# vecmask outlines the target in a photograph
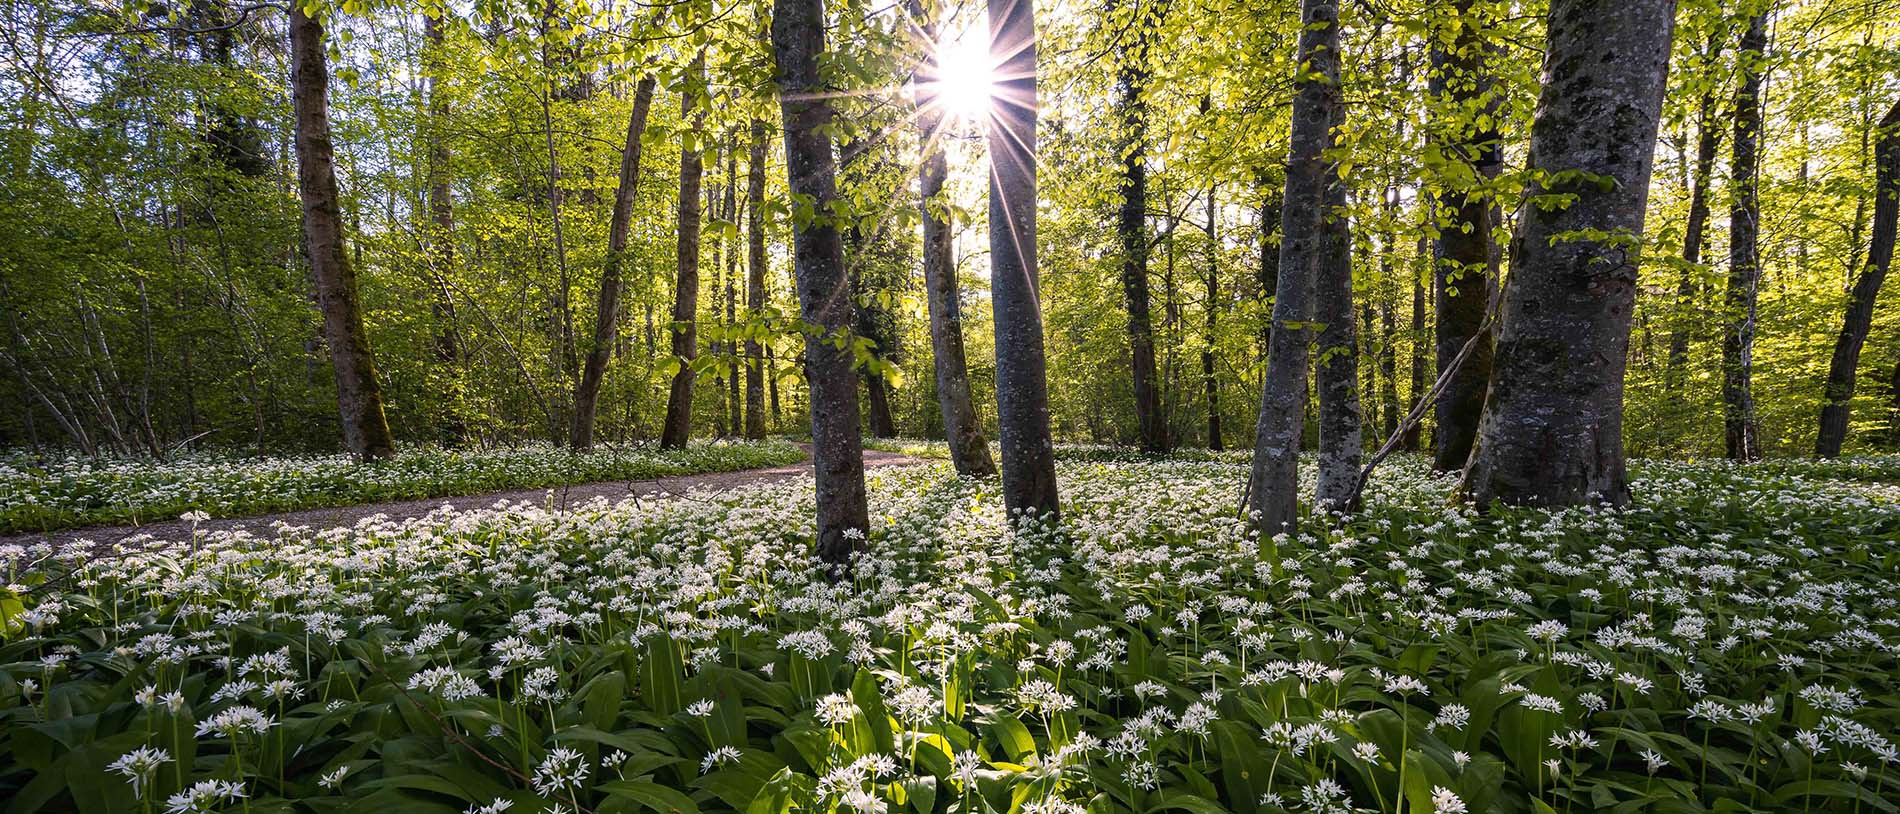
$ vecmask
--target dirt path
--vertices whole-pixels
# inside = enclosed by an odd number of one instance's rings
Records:
[[[313,509],[235,518],[216,518],[197,524],[200,532],[246,529],[260,536],[268,534],[273,523],[279,521],[296,526],[329,528],[353,526],[362,519],[381,514],[396,520],[420,518],[446,505],[463,511],[490,507],[497,502],[547,504],[556,509],[579,505],[599,496],[614,501],[631,497],[667,497],[698,489],[724,490],[747,485],[782,481],[813,474],[810,460],[801,463],[777,467],[678,476],[638,481],[612,481],[573,485]],[[185,539],[192,533],[191,525],[179,520],[167,520],[140,525],[76,528],[50,532],[0,536],[0,545],[50,542],[56,545],[78,540],[90,540],[96,545],[109,546],[141,534],[160,539]],[[920,464],[926,461],[895,453],[865,450],[864,463],[867,468]]]

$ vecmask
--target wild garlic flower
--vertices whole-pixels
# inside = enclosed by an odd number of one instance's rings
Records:
[[[158,768],[173,759],[167,750],[141,746],[121,756],[108,765],[108,769],[126,777],[131,785],[135,799],[143,799],[144,784],[150,780]]]

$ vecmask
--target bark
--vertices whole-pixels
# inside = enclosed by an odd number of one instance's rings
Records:
[[[1622,437],[1623,387],[1638,261],[1676,4],[1673,0],[1554,0],[1549,14],[1545,78],[1531,132],[1530,168],[1552,174],[1549,181],[1532,187],[1513,239],[1510,274],[1497,341],[1495,364],[1477,448],[1465,471],[1460,494],[1481,504],[1564,506],[1599,501],[1622,505],[1630,499]],[[1565,208],[1539,206],[1540,195],[1573,195]],[[1553,241],[1586,230],[1606,237]]]
[[[819,60],[826,48],[822,0],[775,0],[771,37],[777,64],[776,80],[783,117],[788,184],[793,194],[808,197],[819,216],[804,225],[794,224],[794,260],[802,318],[822,332],[806,335],[806,375],[809,382],[816,492],[817,544],[819,556],[827,563],[844,564],[863,546],[868,529],[859,410],[850,349],[840,345],[850,334],[853,313],[840,236],[835,222],[825,215],[837,199],[836,170],[830,133],[835,126],[826,86],[820,77]]]
[[[1741,83],[1735,98],[1733,117],[1735,126],[1731,162],[1730,254],[1724,306],[1728,323],[1723,346],[1723,389],[1725,450],[1730,460],[1747,461],[1759,458],[1758,428],[1752,389],[1753,349],[1758,308],[1757,295],[1761,274],[1759,251],[1760,211],[1758,195],[1759,143],[1762,120],[1761,102],[1768,12],[1764,11],[1752,18],[1739,46]]]
[[[613,207],[609,225],[608,245],[599,288],[593,337],[574,396],[574,410],[569,445],[577,451],[592,448],[599,392],[617,339],[623,284],[623,274],[634,206],[637,196],[642,148],[641,144],[656,87],[656,80],[649,75],[638,82],[625,137]]]
[[[740,386],[740,369],[737,354],[737,344],[729,333],[724,345],[726,358],[732,360],[732,366],[724,376],[726,386],[723,393],[726,423],[733,435],[743,433],[743,416]],[[734,237],[722,236],[721,240],[724,281],[725,324],[729,331],[736,324],[737,304],[738,253]],[[736,131],[733,131],[726,164],[725,221],[734,224],[738,223],[737,177],[737,152]]]
[[[446,383],[440,430],[442,441],[452,446],[461,444],[467,436],[467,424],[463,415],[462,346],[449,282],[455,268],[454,225],[449,153],[444,132],[449,113],[447,97],[441,92],[439,70],[430,70],[428,80],[429,106],[426,161],[427,197],[430,225],[427,242],[430,268],[431,306],[435,360],[439,367],[437,379]],[[436,68],[446,45],[442,19],[438,16],[425,16],[424,25],[431,69]]]
[[[1336,173],[1329,176],[1322,206],[1324,241],[1314,264],[1314,319],[1320,323],[1315,368],[1315,386],[1318,398],[1319,451],[1316,502],[1335,511],[1353,511],[1363,452],[1362,411],[1358,377],[1359,359],[1352,294],[1351,233],[1345,210],[1347,201],[1344,187]],[[1330,114],[1335,129],[1344,123],[1343,103],[1337,103]]]
[[[680,365],[672,378],[661,442],[663,448],[684,448],[690,438],[695,372],[693,363],[697,356],[696,339],[696,322],[698,303],[701,217],[701,184],[703,172],[703,156],[697,143],[690,149],[682,149],[677,214],[677,273],[670,331],[672,354]],[[693,98],[694,91],[689,85],[682,92],[682,116],[693,121],[695,133],[702,129],[705,113]],[[696,58],[688,76],[699,76],[704,67],[702,55]]]
[[[1839,456],[1847,434],[1850,404],[1853,397],[1860,353],[1870,330],[1877,297],[1892,262],[1896,239],[1896,219],[1900,212],[1900,104],[1895,104],[1881,122],[1877,145],[1872,232],[1866,262],[1851,291],[1847,312],[1833,351],[1825,387],[1815,454],[1822,457]]]
[[[1408,382],[1408,399],[1415,400],[1421,398],[1430,385],[1426,349],[1426,290],[1420,275],[1414,274],[1411,295],[1410,330],[1411,355]],[[1423,422],[1413,422],[1406,430],[1401,440],[1400,449],[1409,452],[1417,452],[1421,447]],[[1425,262],[1430,254],[1424,237],[1419,238],[1416,255],[1420,262]]]
[[[1698,286],[1695,272],[1702,259],[1707,241],[1707,226],[1710,215],[1710,186],[1722,133],[1716,122],[1718,99],[1712,88],[1700,98],[1697,116],[1698,138],[1691,179],[1690,207],[1685,228],[1681,265],[1677,282],[1677,319],[1670,332],[1665,382],[1672,388],[1680,387],[1688,359],[1692,315],[1697,309]],[[1711,36],[1709,44],[1710,59],[1718,57],[1723,46],[1720,32]]]
[[[722,298],[726,304],[726,326],[728,338],[720,350],[734,363],[721,377],[720,400],[720,422],[735,436],[745,431],[745,419],[739,406],[739,346],[731,337],[730,328],[737,324],[739,313],[739,252],[730,234],[721,233],[717,243],[724,278]],[[739,223],[739,145],[736,131],[728,131],[728,140],[731,144],[726,150],[726,193],[719,218],[733,225]]]
[[[1458,13],[1466,21],[1450,44],[1434,39],[1430,90],[1434,103],[1434,135],[1446,160],[1467,164],[1477,185],[1494,181],[1501,169],[1500,135],[1494,124],[1473,124],[1477,121],[1496,121],[1484,25],[1492,0],[1458,0]],[[1442,208],[1434,248],[1434,291],[1437,307],[1435,353],[1438,369],[1445,370],[1472,337],[1485,331],[1486,312],[1497,271],[1493,236],[1495,211],[1490,196],[1468,194],[1476,190],[1455,189],[1437,202]],[[1492,366],[1493,350],[1489,335],[1480,340],[1451,378],[1434,407],[1435,422],[1433,468],[1439,471],[1458,471],[1467,463],[1476,436]]]
[[[1332,246],[1324,211],[1337,167],[1322,154],[1334,145],[1335,116],[1340,106],[1338,6],[1336,0],[1302,0],[1302,29],[1298,46],[1298,61],[1310,69],[1297,78],[1283,197],[1278,273],[1270,337],[1247,502],[1261,537],[1297,531],[1298,460],[1308,391],[1309,346],[1313,340],[1314,288],[1317,266]]]
[[[1203,380],[1207,405],[1207,445],[1210,450],[1219,451],[1224,449],[1220,416],[1218,380],[1216,376],[1217,362],[1215,347],[1217,339],[1217,320],[1219,309],[1219,259],[1217,186],[1211,183],[1208,189],[1206,233],[1208,245],[1205,286],[1203,350],[1201,356]],[[1205,116],[1209,108],[1208,101],[1204,96],[1201,109]]]
[[[746,299],[749,320],[760,320],[766,303],[765,281],[768,265],[763,207],[767,153],[767,123],[759,118],[751,121],[748,160],[747,201],[748,272]],[[764,362],[761,344],[754,332],[749,330],[745,342],[745,438],[762,440],[766,433],[764,410]]]
[[[1036,125],[1037,117],[1036,32],[1030,0],[987,0],[991,33],[990,55],[997,66],[992,118],[986,134],[992,164],[989,205],[995,343],[997,359],[997,394],[1002,460],[1002,492],[1010,514],[1056,515],[1059,505],[1049,418],[1045,357],[1036,260]]]
[[[343,233],[327,99],[327,65],[323,26],[294,5],[289,21],[295,137],[304,242],[315,281],[316,294],[336,380],[338,404],[346,449],[366,461],[393,456],[393,442],[384,412],[381,390],[359,304],[355,272]]]
[[[1281,226],[1282,214],[1281,197],[1283,193],[1283,181],[1273,183],[1264,172],[1260,174],[1260,185],[1266,188],[1260,211],[1260,255],[1256,273],[1256,282],[1259,288],[1261,315],[1258,331],[1258,357],[1263,366],[1268,353],[1272,331],[1272,311],[1279,275],[1279,256],[1280,242],[1275,231]]]
[[[1122,157],[1121,198],[1116,230],[1122,249],[1122,284],[1126,309],[1135,408],[1142,450],[1154,454],[1165,453],[1169,446],[1167,426],[1156,384],[1156,361],[1148,279],[1150,246],[1146,232],[1147,189],[1146,168],[1147,109],[1144,93],[1149,77],[1147,62],[1150,31],[1138,6],[1127,42],[1117,48],[1118,70],[1116,103],[1121,129],[1120,153]]]
[[[855,327],[858,336],[870,341],[872,357],[882,362],[891,350],[893,332],[884,330],[890,316],[876,301],[876,297],[863,273],[873,264],[869,243],[860,223],[854,220],[843,234],[848,279],[854,301]],[[859,370],[866,392],[867,423],[872,436],[891,439],[896,433],[888,395],[888,382],[877,366],[863,365]],[[845,184],[862,183],[875,171],[865,169],[862,163],[871,159],[871,151],[878,148],[877,143],[846,140],[839,148]]]
[[[1379,307],[1381,337],[1378,352],[1378,365],[1383,387],[1380,394],[1382,423],[1380,437],[1389,439],[1399,428],[1399,421],[1404,409],[1400,402],[1397,387],[1397,329],[1394,311],[1389,302]]]
[[[961,322],[961,303],[950,226],[942,210],[931,204],[941,195],[949,170],[942,139],[943,110],[935,101],[937,27],[920,0],[909,0],[909,12],[920,27],[926,53],[913,83],[922,156],[919,170],[923,263],[938,405],[953,464],[960,476],[986,478],[996,475],[996,468],[973,403]]]

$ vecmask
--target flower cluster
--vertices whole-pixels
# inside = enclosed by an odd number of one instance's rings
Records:
[[[1303,533],[1262,540],[1233,509],[1244,457],[1126,462],[1103,450],[1062,463],[1063,519],[1008,519],[991,486],[931,465],[870,474],[874,524],[863,553],[842,577],[814,560],[808,480],[660,501],[595,502],[563,512],[525,504],[325,531],[283,527],[268,538],[224,531],[81,557],[43,546],[0,548],[10,602],[0,674],[0,727],[21,733],[0,756],[0,786],[60,810],[95,804],[115,810],[214,811],[237,805],[347,810],[576,811],[644,809],[717,812],[1236,811],[1471,811],[1711,806],[1728,799],[1753,809],[1876,810],[1894,795],[1900,664],[1900,509],[1858,481],[1717,464],[1643,463],[1633,507],[1480,512],[1448,501],[1452,482],[1404,459],[1380,473],[1357,516],[1310,518]],[[73,790],[34,777],[100,777],[96,788]]]

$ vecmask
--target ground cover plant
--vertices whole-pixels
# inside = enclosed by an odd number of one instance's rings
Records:
[[[1064,461],[1065,519],[1008,530],[993,483],[953,478],[946,465],[880,470],[870,476],[873,531],[850,576],[832,581],[812,557],[809,480],[559,513],[523,506],[264,538],[235,533],[131,543],[95,559],[39,547],[4,549],[6,642],[0,649],[0,789],[7,811],[826,812],[1214,812],[1895,811],[1896,764],[1900,508],[1853,483],[1725,464],[1643,463],[1631,507],[1477,514],[1445,501],[1453,484],[1406,457],[1374,479],[1365,511],[1335,527],[1261,541],[1235,513],[1240,461]]]
[[[650,444],[603,444],[583,453],[536,443],[484,448],[452,449],[429,445],[407,446],[391,459],[365,463],[350,455],[294,456],[245,456],[214,452],[185,454],[162,462],[144,458],[69,456],[42,462],[21,451],[0,458],[0,533],[47,530],[104,524],[174,519],[190,511],[222,517],[613,480],[640,480],[687,474],[730,471],[789,464],[806,457],[796,445],[783,441],[721,441],[698,442],[678,450],[664,450]]]

